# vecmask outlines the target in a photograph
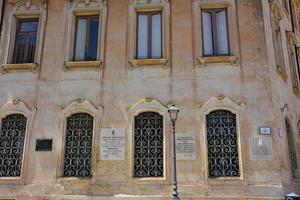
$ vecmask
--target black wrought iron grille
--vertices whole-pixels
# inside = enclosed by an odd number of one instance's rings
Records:
[[[220,177],[236,177],[240,176],[239,167],[238,147],[237,140],[236,119],[236,115],[228,111],[222,110],[218,110],[210,113],[206,116],[207,124],[207,131],[208,163],[209,177],[213,178]]]
[[[25,136],[27,119],[26,117],[20,114],[13,114],[9,115],[2,119],[2,123],[0,137],[0,177],[19,177],[21,174],[24,145]]]
[[[63,175],[66,177],[87,177],[91,176],[91,165],[92,147],[93,125],[93,117],[88,114],[84,113],[78,113],[74,114],[67,118],[66,134],[65,147],[64,162]]]
[[[155,112],[145,112],[140,114],[135,117],[134,136],[134,177],[163,177],[164,173],[163,172],[164,167],[163,166],[164,161],[163,154],[163,117],[159,114]]]

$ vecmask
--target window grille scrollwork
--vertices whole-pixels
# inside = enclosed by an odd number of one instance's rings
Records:
[[[134,120],[135,124],[134,125],[134,172],[133,177],[164,177],[164,169],[163,162],[164,164],[163,147],[163,116],[155,112],[145,112],[136,116]]]
[[[0,177],[20,177],[21,175],[22,164],[24,147],[25,136],[26,130],[27,118],[20,114],[13,114],[9,115],[2,119],[2,123],[0,137]]]
[[[63,176],[68,177],[91,177],[91,166],[93,130],[93,117],[88,114],[84,113],[78,113],[74,114],[67,118],[66,132],[65,149],[63,168]]]
[[[222,110],[218,110],[210,113],[206,116],[207,128],[207,137],[208,159],[208,169],[210,178],[225,177],[239,177],[240,175],[239,163],[238,148],[238,144],[236,122],[236,115],[228,111]]]

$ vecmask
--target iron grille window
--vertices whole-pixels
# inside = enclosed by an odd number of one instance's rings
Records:
[[[95,16],[79,16],[77,17],[76,28],[75,47],[74,56],[74,60],[77,61],[92,61],[97,60],[98,35],[99,25],[99,16],[97,15]]]
[[[0,177],[19,177],[21,174],[24,146],[27,118],[20,114],[12,114],[2,119],[2,123],[0,137]]]
[[[91,167],[92,147],[93,125],[93,117],[88,114],[84,113],[76,113],[67,118],[66,132],[65,149],[63,171],[63,176],[68,177],[87,177],[91,176]]]
[[[236,115],[228,111],[222,110],[218,110],[210,113],[206,116],[207,130],[207,137],[208,159],[209,178],[226,177],[239,177],[240,175],[239,165],[238,146],[237,136],[236,121]]]
[[[288,119],[285,119],[285,123],[286,127],[287,136],[288,150],[290,163],[291,169],[292,177],[297,177],[297,173],[298,169],[297,161],[295,149],[293,137],[293,133],[292,128]]]
[[[38,23],[38,19],[19,19],[17,25],[17,29],[15,43],[13,58],[12,62],[15,63],[32,63],[34,62],[36,46],[37,37]]]
[[[140,114],[135,117],[134,134],[134,177],[163,177],[164,173],[163,172],[164,167],[163,165],[164,161],[163,154],[163,117],[159,114],[155,112],[145,112]]]
[[[203,9],[202,12],[202,27],[203,49],[203,56],[226,56],[230,54],[229,51],[229,36],[228,32],[227,15],[227,9],[225,8],[223,9]]]

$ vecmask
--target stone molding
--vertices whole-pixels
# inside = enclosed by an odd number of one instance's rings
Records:
[[[65,32],[65,60],[64,70],[73,69],[98,69],[98,70],[103,68],[104,59],[105,43],[106,32],[107,14],[107,0],[67,0],[67,8]],[[84,61],[73,61],[75,43],[76,21],[76,17],[83,15],[99,15],[99,24],[98,37],[97,56],[97,60],[92,62]]]
[[[10,6],[6,9],[9,11],[8,24],[8,28],[4,32],[3,36],[1,39],[2,52],[0,52],[0,56],[4,62],[1,66],[1,71],[5,73],[9,71],[24,71],[35,72],[39,71],[39,67],[41,63],[41,59],[43,47],[44,34],[45,30],[47,14],[47,0],[9,0],[8,2]],[[25,18],[38,18],[39,22],[37,36],[37,40],[35,54],[34,62],[32,63],[11,64],[14,49],[14,45],[16,37],[17,21],[18,19],[22,19]]]
[[[237,20],[237,16],[235,0],[193,0],[193,26],[195,46],[195,62],[199,67],[203,67],[211,64],[220,63],[227,65],[239,65],[239,56],[240,52],[239,47],[239,37]],[[227,8],[228,33],[229,37],[230,56],[226,59],[225,56],[220,56],[212,58],[203,57],[203,49],[202,32],[201,23],[202,25],[201,9],[216,9],[218,8]]]
[[[129,0],[128,23],[127,50],[128,58],[128,69],[140,67],[154,67],[169,68],[170,50],[170,1],[168,0]],[[155,62],[151,61],[152,59],[142,59],[145,61],[139,61],[136,57],[136,47],[137,29],[136,31],[137,23],[137,17],[136,12],[145,12],[149,11],[161,11],[162,15],[162,21],[161,19],[162,29],[162,58],[160,59],[153,59],[157,61]]]
[[[18,98],[14,98],[10,100],[10,101],[0,108],[0,119],[12,114],[20,114],[24,115],[27,119],[27,120],[24,143],[23,155],[22,159],[21,176],[19,177],[0,177],[0,184],[22,184],[25,182],[27,174],[29,173],[27,172],[28,166],[28,159],[29,151],[30,137],[33,127],[33,123],[35,115],[37,109],[29,107],[29,106]]]
[[[62,134],[62,138],[60,138],[59,145],[62,148],[57,148],[58,161],[57,162],[57,172],[56,174],[59,182],[62,183],[70,181],[75,181],[82,180],[82,178],[75,177],[68,177],[66,178],[62,176],[63,164],[64,156],[64,152],[66,128],[66,119],[72,115],[78,113],[86,113],[92,116],[94,121],[93,126],[93,132],[92,151],[92,155],[91,172],[92,176],[96,170],[95,170],[97,163],[98,146],[98,141],[100,130],[100,121],[103,108],[102,106],[96,106],[90,101],[86,99],[82,98],[73,101],[66,106],[60,106],[60,119],[59,123],[61,132]],[[89,177],[84,179],[88,181],[92,178]]]
[[[246,103],[242,102],[238,103],[230,98],[223,95],[219,95],[219,96],[211,98],[203,104],[198,106],[198,119],[201,125],[200,139],[201,143],[200,148],[201,146],[201,155],[198,156],[203,159],[202,161],[205,165],[205,170],[203,171],[203,175],[208,185],[213,185],[218,184],[222,181],[226,181],[226,183],[237,184],[246,184],[244,172],[245,170],[243,165],[244,161],[242,158],[247,157],[248,151],[247,145],[244,145],[248,138],[241,133],[241,130],[244,130],[244,124],[246,119],[245,117]],[[216,110],[226,110],[231,112],[236,115],[236,124],[238,141],[239,157],[240,177],[221,177],[213,179],[208,179],[208,156],[206,152],[207,144],[206,115],[209,113]]]
[[[167,106],[166,106],[156,99],[152,97],[148,97],[140,99],[136,104],[128,108],[128,112],[127,117],[129,121],[127,131],[127,137],[128,139],[127,144],[131,144],[126,147],[129,156],[128,165],[129,166],[128,171],[128,175],[130,183],[143,184],[170,184],[170,168],[171,170],[170,161],[171,157],[170,156],[170,145],[171,135],[166,132],[168,132],[167,125],[169,115]],[[151,111],[156,112],[163,116],[163,123],[164,131],[163,129],[164,147],[164,177],[144,178],[133,178],[134,158],[134,117],[143,112],[148,112],[146,111]]]

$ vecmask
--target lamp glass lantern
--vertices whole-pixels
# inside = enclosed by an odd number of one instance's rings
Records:
[[[175,106],[177,105],[173,104],[169,106],[168,110],[170,117],[171,121],[175,122],[177,119],[177,115],[178,117],[179,109]]]

